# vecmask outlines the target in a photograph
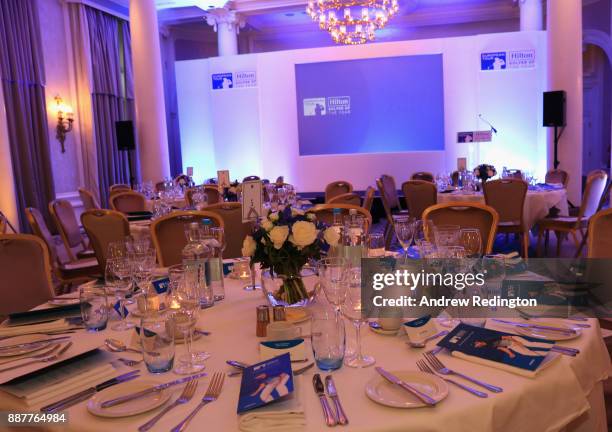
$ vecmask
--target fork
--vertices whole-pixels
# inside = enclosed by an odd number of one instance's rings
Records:
[[[123,358],[118,358],[118,360],[128,367],[132,367],[137,365],[143,362],[143,360],[135,360]]]
[[[55,354],[23,363],[21,364],[6,368],[0,369],[0,372],[4,372],[27,366],[38,363],[46,363],[51,362],[56,360],[65,352],[72,346],[72,342],[69,342]]]
[[[212,377],[208,387],[204,396],[198,406],[182,421],[175,427],[170,432],[180,432],[184,431],[188,424],[203,407],[209,403],[213,402],[217,400],[221,392],[224,380],[225,375],[220,372],[216,372]]]
[[[468,376],[445,367],[443,363],[434,355],[430,353],[425,353],[424,355],[426,359],[437,373],[444,375],[456,375],[473,383],[493,392],[498,393],[504,390],[500,387],[489,384]]]
[[[416,364],[419,369],[424,372],[431,374],[440,378],[461,388],[464,390],[469,392],[479,397],[483,398],[487,398],[488,394],[477,390],[470,387],[452,379],[447,377],[438,375],[422,360],[417,360]]]
[[[38,359],[46,357],[52,354],[58,349],[59,349],[61,345],[59,344],[54,344],[51,348],[47,347],[47,349],[40,353],[33,355],[10,360],[7,361],[2,363],[3,364],[11,363],[14,362],[27,359],[30,360]]]
[[[159,413],[149,421],[139,427],[138,430],[141,432],[147,431],[153,427],[163,416],[171,410],[179,405],[184,404],[190,401],[194,394],[198,384],[198,380],[192,380],[187,383],[178,399],[171,404],[166,407]]]

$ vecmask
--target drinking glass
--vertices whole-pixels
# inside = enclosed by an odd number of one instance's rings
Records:
[[[145,253],[151,249],[151,242],[150,238],[146,237],[136,239],[130,236],[128,236],[125,243],[126,245],[127,253]]]
[[[156,257],[155,250],[150,249],[144,252],[133,252],[129,254],[130,263],[132,271],[133,281],[137,287],[146,295],[149,293],[150,284],[153,278],[153,271],[155,267]]]
[[[371,356],[362,354],[361,337],[361,327],[366,321],[363,315],[363,310],[361,298],[361,268],[355,267],[348,270],[345,300],[341,308],[343,315],[352,322],[355,327],[356,335],[356,344],[355,355],[350,358],[345,359],[345,364],[350,367],[361,368],[370,366],[374,364],[376,360]]]
[[[195,283],[191,283],[187,278],[180,283],[172,284],[169,303],[169,307],[175,331],[181,333],[186,347],[186,353],[179,358],[179,363],[174,370],[176,374],[185,375],[194,373],[204,369],[203,356],[199,355],[192,350],[193,336],[193,330],[197,322],[200,307],[199,294]]]
[[[339,369],[343,364],[345,349],[345,329],[343,319],[335,314],[326,314],[322,316],[313,316],[311,323],[312,344],[313,355],[318,368],[325,371],[330,371]]]
[[[226,239],[225,232],[223,227],[213,227],[210,229],[211,239],[209,246],[213,251],[213,256],[210,257],[207,264],[207,283],[209,278],[210,280],[209,284],[211,285],[215,302],[225,299],[223,267],[223,252],[226,247]]]
[[[456,225],[441,225],[433,227],[434,239],[436,247],[457,246],[460,244],[460,226]]]
[[[373,233],[368,235],[367,240],[367,256],[372,258],[379,257],[385,257],[385,241],[383,233]]]
[[[79,294],[81,313],[81,317],[86,330],[92,332],[97,332],[106,329],[109,315],[108,301],[106,291],[104,287],[88,286],[81,286],[79,290]]]
[[[346,280],[347,263],[345,259],[340,257],[333,257],[320,260],[318,264],[319,280],[326,298],[330,304],[335,306],[337,318],[339,316],[341,303],[343,303],[346,292],[344,284]]]
[[[285,205],[287,202],[287,189],[284,187],[281,187],[277,188],[276,192],[278,199],[279,204],[281,205]]]
[[[407,259],[408,255],[408,251],[413,241],[414,237],[414,222],[411,218],[407,217],[398,217],[400,218],[395,218],[394,222],[395,232],[398,240],[404,252],[404,255]]]
[[[479,229],[466,228],[460,230],[460,243],[465,250],[467,258],[479,258],[482,254],[482,243],[480,231]]]
[[[132,323],[127,321],[125,312],[126,296],[131,290],[130,278],[131,272],[131,268],[129,260],[125,258],[119,258],[107,259],[105,271],[105,284],[107,288],[113,292],[118,302],[120,322],[112,326],[112,330],[123,331],[131,329],[136,326]]]
[[[128,247],[126,241],[115,241],[109,243],[107,247],[107,258],[112,259],[127,258],[128,254]]]
[[[144,362],[149,372],[156,374],[163,373],[171,370],[174,364],[175,350],[175,332],[174,323],[170,313],[157,313],[146,315],[142,318],[140,326],[140,337],[142,348]]]

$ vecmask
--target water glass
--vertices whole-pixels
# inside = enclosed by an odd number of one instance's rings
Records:
[[[174,364],[175,351],[174,324],[170,314],[166,313],[147,314],[142,318],[140,326],[140,337],[145,365],[150,373],[163,373],[171,370]]]
[[[480,230],[471,228],[460,229],[460,242],[464,249],[468,258],[479,258],[482,254],[482,243]]]
[[[115,258],[113,259],[107,259],[105,271],[105,285],[115,296],[118,301],[118,307],[121,321],[113,326],[112,329],[118,331],[124,331],[134,328],[134,324],[126,321],[125,306],[127,294],[131,291],[131,284],[129,280],[131,270],[130,261],[126,258]]]
[[[361,368],[370,366],[375,363],[374,357],[363,354],[361,340],[361,327],[367,320],[364,315],[363,305],[361,300],[361,268],[356,267],[350,269],[347,276],[345,301],[342,307],[342,314],[354,324],[356,333],[356,340],[355,355],[346,359],[345,364],[350,367]]]
[[[460,226],[456,225],[440,225],[433,228],[435,245],[438,247],[455,246],[460,246]]]
[[[324,371],[330,371],[339,369],[343,363],[345,351],[345,330],[343,318],[333,314],[323,316],[313,317],[311,326],[313,355],[318,368]]]
[[[224,228],[220,227],[211,227],[210,232],[212,238],[208,245],[213,250],[213,254],[208,260],[206,267],[207,282],[212,289],[215,302],[225,299],[223,267],[223,252],[226,247],[226,240]]]
[[[414,237],[414,220],[408,217],[395,217],[394,220],[394,228],[396,236],[404,252],[405,257],[408,257],[408,251],[413,241]]]
[[[381,257],[385,257],[385,241],[383,233],[373,233],[368,235],[367,240],[367,256],[371,258]]]
[[[319,261],[318,266],[319,279],[324,293],[329,303],[335,306],[337,314],[339,314],[339,309],[344,300],[345,292],[345,283],[347,271],[347,261],[343,258],[334,257],[336,258],[327,258]]]
[[[85,327],[87,331],[96,332],[104,330],[107,326],[109,315],[109,309],[106,291],[104,287],[88,286],[82,286],[79,290],[79,295],[81,311],[81,316]]]

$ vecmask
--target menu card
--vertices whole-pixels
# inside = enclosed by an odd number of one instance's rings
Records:
[[[294,391],[293,377],[290,359],[290,355],[287,353],[277,357],[255,364],[243,370],[237,412],[240,413],[264,406],[277,401],[283,400]]]
[[[461,323],[437,344],[453,352],[458,352],[473,357],[529,371],[535,371],[543,362],[553,346],[554,342],[542,339],[512,334],[480,327],[476,327]]]

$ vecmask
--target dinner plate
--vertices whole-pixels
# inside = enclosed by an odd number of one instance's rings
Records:
[[[21,336],[11,337],[0,341],[0,347],[21,344],[39,341],[50,338],[48,335],[38,334],[30,334]],[[48,346],[50,343],[41,343],[41,344],[33,346],[10,349],[4,350],[0,350],[0,357],[9,357],[21,355],[29,353],[40,350]]]
[[[390,382],[378,374],[377,376],[368,381],[365,388],[367,396],[375,402],[386,406],[398,408],[417,408],[427,406],[421,400],[408,391]],[[447,397],[449,391],[447,383],[435,375],[417,371],[390,371],[390,373],[439,402]]]
[[[530,319],[529,321],[525,321],[525,323],[530,324],[555,327],[570,330],[574,330],[574,333],[564,333],[542,329],[529,328],[525,327],[514,327],[514,331],[519,334],[526,336],[544,339],[554,341],[563,341],[578,338],[582,333],[582,329],[570,325],[559,319]]]
[[[171,391],[167,389],[160,391],[154,392],[142,397],[122,404],[102,409],[101,404],[105,401],[147,389],[161,383],[145,379],[144,380],[132,381],[115,386],[110,387],[102,391],[97,393],[88,401],[87,408],[89,412],[97,416],[111,418],[117,418],[137,415],[154,409],[164,404],[171,397]]]

